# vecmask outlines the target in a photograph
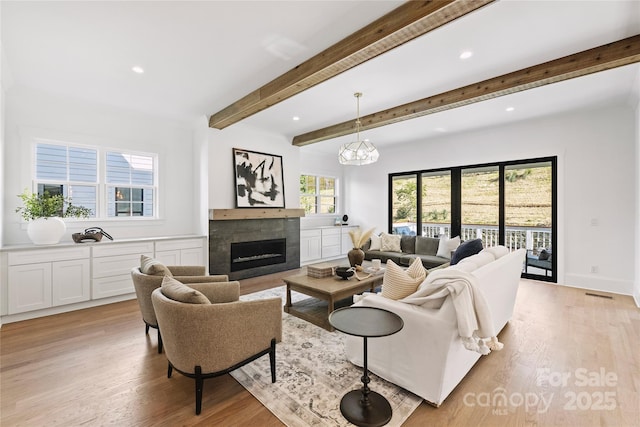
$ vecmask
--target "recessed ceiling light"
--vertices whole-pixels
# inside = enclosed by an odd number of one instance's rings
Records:
[[[298,116],[293,116],[292,119],[294,121],[299,121],[300,119],[300,117]]]
[[[510,106],[509,108],[508,106],[505,110],[505,111],[510,112],[515,110],[515,108]]]
[[[134,66],[133,68],[132,66],[132,71],[136,73],[140,74],[144,73],[144,69],[142,67],[138,66]]]
[[[464,51],[460,54],[459,58],[462,59],[467,59],[473,56],[473,52],[471,51]]]

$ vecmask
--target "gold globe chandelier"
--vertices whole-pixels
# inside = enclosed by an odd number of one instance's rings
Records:
[[[339,163],[345,165],[364,165],[373,163],[377,161],[379,157],[379,153],[375,146],[367,140],[360,140],[360,127],[361,125],[359,108],[360,98],[363,94],[357,91],[354,95],[357,101],[356,135],[356,141],[348,143],[342,145],[339,151]]]

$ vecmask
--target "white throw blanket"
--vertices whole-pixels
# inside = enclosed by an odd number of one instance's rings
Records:
[[[439,308],[447,296],[451,295],[456,314],[459,334],[465,347],[469,350],[476,351],[484,355],[489,354],[491,350],[501,350],[503,346],[498,340],[495,333],[490,309],[481,291],[477,288],[475,276],[469,273],[453,269],[442,269],[431,272],[419,287],[416,292],[399,301],[416,305],[422,305],[432,308]]]

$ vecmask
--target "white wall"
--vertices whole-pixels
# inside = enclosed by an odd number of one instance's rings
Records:
[[[6,113],[5,128],[5,181],[3,186],[4,214],[2,225],[4,232],[3,245],[29,243],[25,225],[14,210],[20,204],[17,195],[26,188],[32,188],[31,154],[33,137],[51,138],[62,141],[136,151],[157,153],[159,157],[159,184],[162,190],[159,196],[159,220],[79,220],[67,222],[67,235],[62,240],[70,240],[70,234],[95,225],[100,226],[106,230],[116,239],[172,235],[197,234],[202,231],[198,212],[207,208],[198,206],[196,178],[199,172],[194,170],[198,164],[194,159],[194,134],[195,124],[182,123],[76,100],[56,96],[13,86],[5,95]]]
[[[389,149],[379,147],[380,159],[375,165],[345,169],[349,212],[354,220],[365,228],[375,227],[380,231],[387,231],[388,173],[550,156],[558,156],[558,246],[555,250],[558,257],[559,283],[573,286],[632,295],[637,259],[634,240],[639,228],[636,213],[636,113],[633,108],[620,105],[550,117],[441,137]],[[591,273],[591,266],[597,266],[598,274]],[[591,226],[592,220],[597,222],[598,226]]]
[[[290,140],[281,135],[266,133],[260,130],[256,130],[247,125],[238,123],[222,130],[208,129],[209,174],[208,193],[209,209],[230,209],[236,207],[234,162],[232,149],[237,148],[283,156],[283,169],[285,208],[299,208],[299,200],[300,151],[298,147],[292,146]]]
[[[640,89],[637,85],[636,88],[635,105],[636,103],[635,114],[636,123],[635,130],[635,166],[636,198],[635,221],[636,226],[635,241],[635,282],[633,294],[637,306],[640,307],[640,223],[640,93],[639,95]]]

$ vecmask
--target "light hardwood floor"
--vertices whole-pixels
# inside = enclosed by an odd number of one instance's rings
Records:
[[[229,375],[205,380],[202,415],[194,414],[194,381],[177,374],[166,378],[166,357],[157,353],[155,331],[146,336],[136,300],[115,304],[5,325],[0,330],[0,392],[1,426],[169,426],[184,425],[257,426],[282,426],[278,420]],[[640,426],[640,312],[630,297],[614,295],[612,299],[586,295],[584,290],[522,279],[513,318],[499,336],[506,348],[482,358],[439,409],[423,403],[408,419],[407,426]],[[242,281],[242,292],[247,293],[282,285],[281,277],[296,271]]]

